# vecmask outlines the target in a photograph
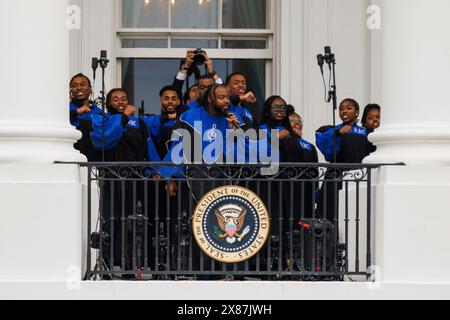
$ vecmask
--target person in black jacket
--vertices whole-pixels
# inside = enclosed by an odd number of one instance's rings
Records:
[[[186,106],[181,104],[180,98],[181,94],[179,90],[173,86],[165,86],[160,91],[161,114],[143,118],[149,129],[152,140],[155,142],[158,154],[162,160],[166,157],[172,145],[172,136],[174,129],[184,112],[190,110]],[[173,233],[172,240],[178,239],[177,220],[180,213],[190,211],[189,206],[189,189],[186,182],[180,182],[178,186],[181,189],[178,197],[171,197],[162,184],[159,185],[159,204],[160,218],[165,219],[170,217],[172,223],[170,227]],[[177,248],[176,244],[174,247]]]
[[[96,106],[95,102],[91,101],[90,97],[92,93],[92,87],[90,79],[81,73],[73,77],[70,82],[70,104],[69,108],[70,114],[70,124],[82,133],[82,138],[74,144],[74,148],[86,157],[89,162],[101,161],[101,154],[97,152],[92,143],[90,136],[92,129],[92,125],[91,116],[102,114],[101,109]]]
[[[170,142],[172,137],[172,133],[175,125],[183,113],[190,109],[181,104],[181,94],[179,90],[172,86],[165,86],[160,91],[161,114],[158,115],[148,116],[142,118],[149,129],[152,140],[155,142],[158,153],[161,159],[165,157],[170,149],[171,145]]]
[[[360,111],[359,104],[353,99],[346,99],[341,102],[339,109],[339,115],[343,123],[335,127],[331,126],[325,126],[316,131],[316,144],[328,162],[342,164],[360,164],[369,153],[368,130],[359,126],[357,123]],[[329,169],[326,174],[325,178],[334,180],[323,183],[318,201],[317,215],[321,217],[336,223],[338,219],[338,192],[342,187],[342,182],[338,181],[342,178],[344,172],[352,169],[351,165],[336,169]]]
[[[292,181],[283,192],[284,202],[285,208],[284,212],[288,215],[293,211],[295,221],[306,218],[312,218],[314,214],[315,206],[314,194],[318,186],[317,182],[311,182],[307,181],[317,179],[318,173],[317,168],[306,168],[296,167],[296,181]],[[288,115],[289,119],[290,128],[288,128],[290,135],[286,138],[280,141],[280,155],[281,163],[290,163],[294,164],[301,163],[307,163],[309,164],[318,163],[318,154],[315,146],[309,142],[303,139],[303,121],[300,115],[294,112]],[[293,195],[292,200],[291,206],[291,195]]]
[[[198,85],[193,85],[186,91],[183,97],[183,104],[186,105],[191,103],[197,100],[199,97]]]
[[[273,228],[281,228],[283,252],[283,267],[288,268],[289,264],[288,262],[295,258],[295,252],[291,255],[291,245],[294,251],[294,238],[290,243],[292,233],[299,229],[299,222],[313,217],[315,209],[315,201],[314,197],[318,184],[316,180],[318,177],[318,172],[317,168],[303,167],[296,165],[299,163],[307,163],[309,164],[318,163],[318,158],[317,151],[314,145],[303,139],[303,120],[293,109],[288,107],[289,112],[288,117],[289,122],[285,124],[285,131],[289,134],[285,138],[280,140],[280,167],[281,173],[278,177],[285,180],[277,186],[282,199],[282,206],[277,210],[281,210],[282,223],[274,221],[277,225]]]
[[[143,257],[136,263],[139,265],[131,265],[138,251],[132,240],[137,231],[129,217],[136,216],[139,203],[143,209],[142,213],[149,217],[149,223],[152,224],[154,215],[151,196],[145,208],[144,187],[144,182],[119,181],[117,175],[122,176],[128,179],[139,178],[132,169],[110,166],[104,173],[105,178],[114,179],[114,181],[100,180],[101,223],[102,227],[102,232],[106,232],[110,237],[110,244],[103,247],[102,257],[109,267],[120,266],[126,271],[138,271],[139,267],[144,265]],[[100,152],[105,152],[105,162],[131,162],[160,161],[156,149],[150,136],[148,128],[143,120],[132,116],[136,111],[135,107],[129,103],[127,93],[121,88],[111,90],[108,94],[106,102],[108,111],[104,118],[100,115],[92,116],[92,124],[93,128],[91,136],[95,148]],[[148,195],[154,194],[154,183],[148,183]],[[150,235],[152,230],[146,224],[148,239],[147,245],[151,245]],[[141,248],[142,253],[145,248]]]

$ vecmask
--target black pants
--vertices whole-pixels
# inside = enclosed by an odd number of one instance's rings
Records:
[[[338,170],[328,169],[325,175],[325,179],[330,181],[324,181],[321,188],[317,206],[316,214],[317,218],[325,219],[333,223],[338,220],[339,202],[339,191],[342,190],[342,184],[343,170]]]
[[[106,181],[100,181],[100,208],[101,228],[102,232],[106,233],[109,241],[103,242],[102,249],[102,256],[108,266],[121,266],[124,271],[134,271],[139,267],[145,267],[145,256],[151,260],[152,254],[152,235],[155,218],[155,200],[149,195],[156,194],[155,185],[153,181],[149,181],[145,183],[142,181]],[[144,198],[147,193],[147,199]]]

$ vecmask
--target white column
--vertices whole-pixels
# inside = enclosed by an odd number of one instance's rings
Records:
[[[52,163],[57,160],[64,161],[82,161],[86,159],[73,149],[73,144],[81,136],[69,123],[68,99],[69,65],[69,31],[66,26],[68,1],[60,0],[46,0],[32,1],[22,0],[14,1],[0,1],[0,32],[1,36],[0,47],[1,56],[0,63],[0,86],[2,90],[2,101],[0,105],[0,163]]]
[[[0,5],[0,86],[2,93],[0,109],[0,287],[2,281],[72,281],[81,280],[82,252],[82,239],[87,239],[82,232],[82,213],[83,189],[78,166],[55,165],[53,161],[84,161],[85,157],[73,148],[73,144],[80,137],[80,133],[70,126],[68,105],[69,89],[69,31],[66,26],[68,0],[1,0]]]
[[[450,105],[448,100],[450,65],[450,20],[448,16],[450,9],[450,0],[435,0],[431,2],[424,0],[388,0],[382,2],[382,107],[382,127],[369,137],[378,147],[378,151],[365,161],[370,162],[403,162],[407,164],[428,165],[450,165]]]
[[[450,68],[450,20],[448,16],[450,0],[383,0],[382,5],[382,85],[382,127],[369,137],[379,148],[366,162],[404,162],[407,166],[394,167],[390,166],[382,168],[376,180],[376,199],[375,226],[376,230],[375,263],[379,280],[386,282],[442,283],[450,281],[450,251],[447,246],[450,242],[448,200],[450,193],[450,106],[447,100]]]

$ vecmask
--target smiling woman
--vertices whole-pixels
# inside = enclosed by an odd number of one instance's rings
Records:
[[[367,138],[368,134],[367,129],[360,127],[357,123],[360,111],[359,103],[353,99],[349,98],[342,101],[339,107],[339,115],[343,123],[335,127],[331,126],[324,126],[317,130],[316,135],[316,145],[325,157],[328,162],[346,164],[357,164],[362,163],[363,159],[368,156],[372,148]],[[337,195],[340,189],[342,189],[342,183],[330,182],[324,182],[320,194],[317,210],[317,215],[325,219],[332,221],[337,217],[337,210],[339,203]],[[327,170],[326,177],[328,180],[332,177],[337,178],[342,177],[345,171],[350,171],[352,168],[341,168],[339,169],[331,169]]]

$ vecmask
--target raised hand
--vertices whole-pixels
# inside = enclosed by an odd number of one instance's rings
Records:
[[[278,135],[279,139],[281,140],[287,138],[289,135],[290,137],[290,135],[289,131],[284,129],[285,130],[280,131]]]
[[[174,181],[169,181],[167,187],[166,185],[166,190],[167,190],[170,196],[171,197],[175,197],[177,195],[178,189],[177,183]]]
[[[256,103],[257,100],[256,97],[253,92],[249,91],[251,92],[249,92],[243,96],[240,97],[241,101],[244,101],[250,103]]]
[[[77,109],[77,113],[80,115],[87,113],[91,111],[91,107],[92,107],[90,103],[88,103]]]
[[[352,131],[353,126],[351,125],[345,125],[344,127],[339,130],[341,131],[339,131],[341,135],[347,134],[348,133]]]
[[[137,110],[135,106],[131,105],[128,105],[124,111],[124,115],[129,116],[133,115]]]
[[[188,69],[189,68],[193,65],[194,61],[195,55],[193,50],[188,50],[186,56],[185,61],[185,65]]]

